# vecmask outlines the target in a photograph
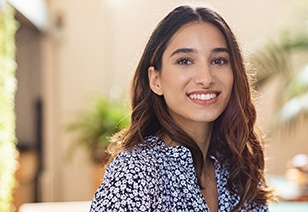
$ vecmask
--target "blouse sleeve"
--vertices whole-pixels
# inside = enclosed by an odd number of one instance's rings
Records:
[[[248,205],[246,205],[246,209],[242,210],[239,211],[242,211],[257,212],[269,212],[269,209],[267,204],[260,204],[256,203],[252,203]]]
[[[155,207],[154,203],[157,196],[158,189],[157,188],[159,177],[156,176],[155,166],[150,159],[141,158],[137,155],[129,155],[125,153],[120,153],[108,167],[105,172],[104,179],[94,196],[91,206],[90,212],[113,211],[119,212],[124,211],[147,211],[151,210]]]

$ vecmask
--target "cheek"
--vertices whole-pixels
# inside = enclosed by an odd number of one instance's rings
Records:
[[[229,102],[232,95],[233,91],[234,83],[233,77],[232,79],[229,83],[228,90],[229,88],[229,98],[228,100]]]
[[[228,89],[232,90],[234,81],[233,73],[231,69],[228,73],[227,75],[226,73],[224,80],[225,84]]]
[[[223,82],[226,95],[227,99],[225,100],[229,101],[230,97],[231,97],[234,83],[234,80],[232,72],[230,73],[225,75],[223,79]]]
[[[184,75],[182,75],[178,73],[172,72],[174,73],[169,73],[162,76],[161,81],[162,88],[167,92],[171,90],[179,90],[179,89],[184,87],[187,81],[188,77]]]

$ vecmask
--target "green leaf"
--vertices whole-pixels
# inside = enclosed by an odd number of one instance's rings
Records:
[[[91,106],[88,110],[82,111],[78,114],[76,120],[73,122],[68,124],[66,129],[68,132],[72,132],[76,133],[76,140],[74,140],[73,145],[69,152],[69,156],[79,146],[85,147],[88,151],[90,156],[94,161],[97,156],[96,151],[100,151],[100,148],[105,148],[109,145],[110,141],[110,137],[122,129],[129,125],[129,120],[128,111],[124,110],[122,105],[111,102],[108,98],[99,96],[92,99]]]

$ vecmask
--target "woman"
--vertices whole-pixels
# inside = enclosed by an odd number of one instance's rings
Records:
[[[203,7],[180,6],[176,8],[161,21],[150,37],[135,73],[132,84],[132,106],[131,125],[125,130],[114,136],[109,149],[112,155],[105,173],[104,179],[92,202],[91,211],[256,211],[268,211],[267,202],[272,197],[264,179],[264,156],[260,138],[255,131],[256,112],[251,98],[249,82],[240,49],[232,32],[222,17],[213,10]]]

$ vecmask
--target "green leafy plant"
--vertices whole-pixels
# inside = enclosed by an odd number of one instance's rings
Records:
[[[103,162],[107,158],[106,148],[109,144],[109,140],[111,136],[127,126],[129,122],[128,112],[120,106],[120,104],[109,100],[108,98],[100,97],[95,97],[92,106],[89,110],[83,111],[80,113],[76,120],[68,125],[67,130],[70,132],[76,132],[76,138],[70,151],[70,155],[77,146],[82,146],[86,147],[89,153],[92,160],[97,163]]]
[[[306,3],[302,8],[304,15],[299,19],[301,19],[296,26],[291,26],[281,31],[280,38],[276,41],[268,41],[265,46],[264,46],[255,52],[252,59],[257,64],[256,87],[262,87],[267,83],[274,79],[279,79],[279,91],[277,94],[276,102],[277,106],[277,112],[272,127],[274,129],[282,125],[286,124],[290,126],[295,121],[302,115],[307,118],[308,114],[308,60],[307,56],[308,50],[308,7]],[[308,3],[308,0],[301,0],[304,2]]]
[[[15,116],[14,107],[15,95],[17,84],[15,74],[16,69],[15,56],[16,49],[15,44],[15,34],[18,26],[14,16],[15,12],[13,8],[8,5],[2,4],[5,8],[0,7],[0,211],[13,211],[12,207],[13,195],[13,190],[15,186],[15,179],[14,175],[17,167],[17,163],[16,156],[17,158],[15,127]]]

